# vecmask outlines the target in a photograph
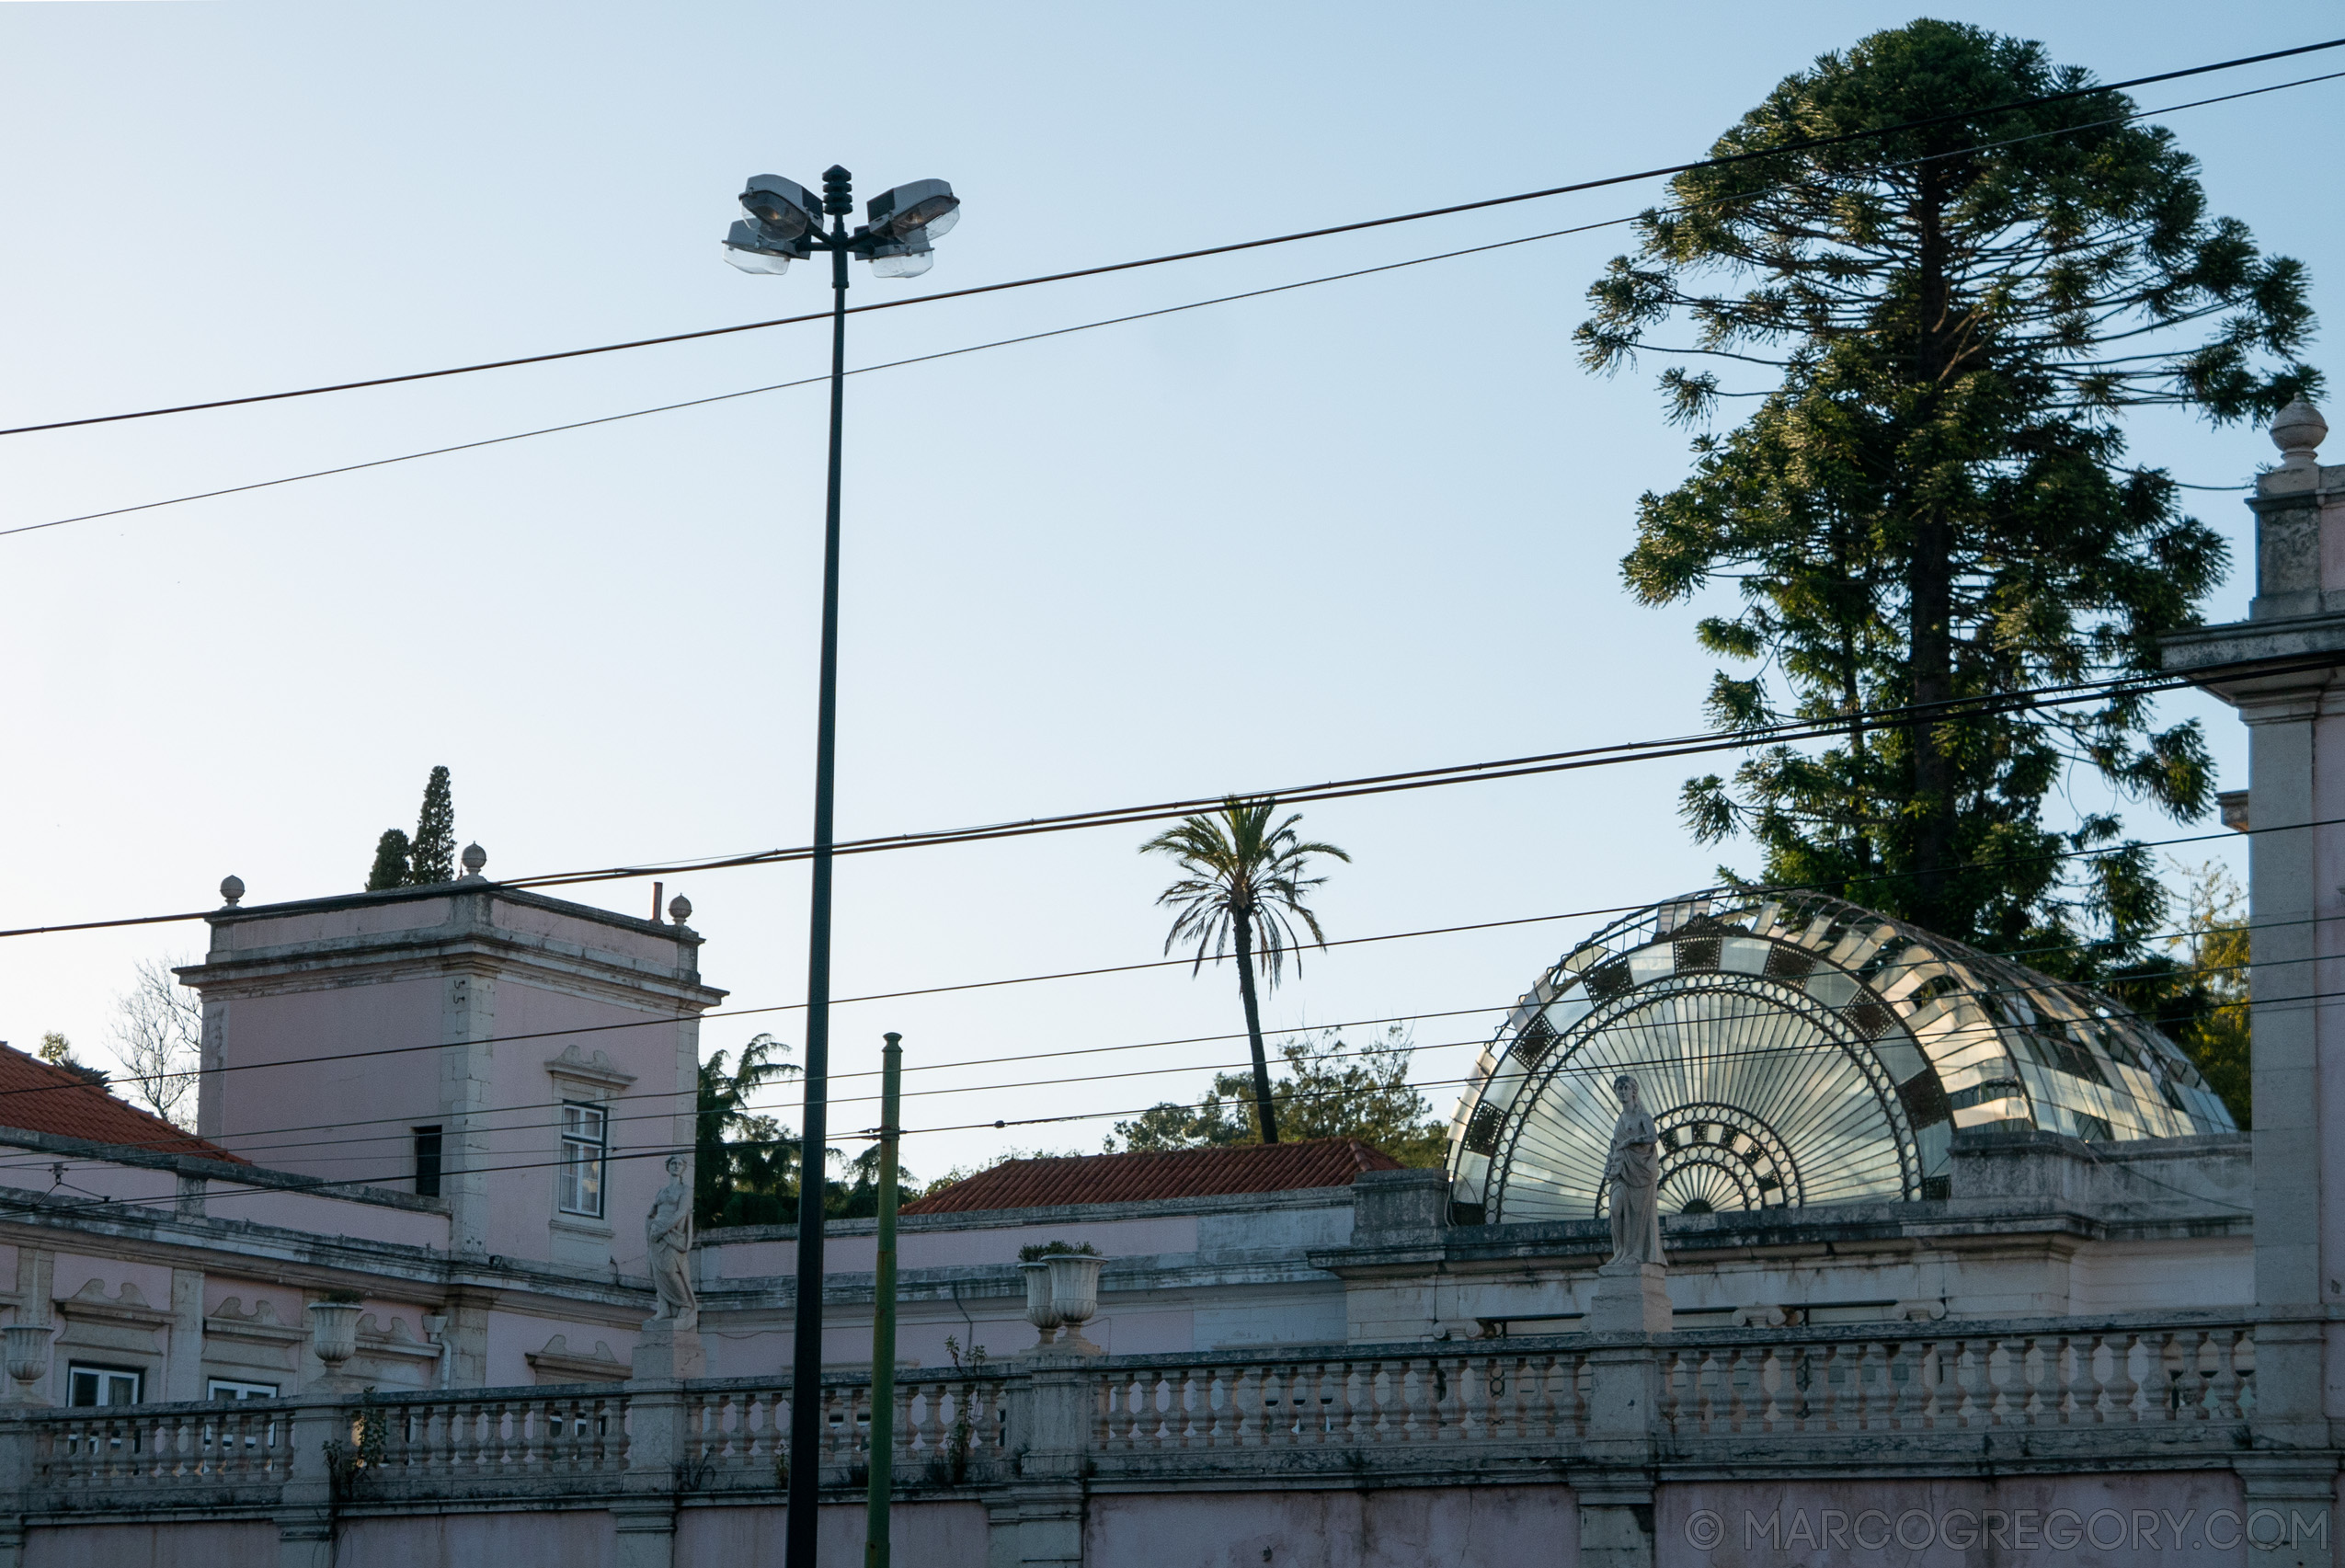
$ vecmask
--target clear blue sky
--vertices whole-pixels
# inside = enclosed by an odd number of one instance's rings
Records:
[[[925,280],[856,283],[859,303],[1474,198],[1693,157],[1784,73],[1912,11],[1881,5],[873,6],[566,4],[372,6],[96,4],[0,5],[0,143],[9,242],[0,252],[0,419],[10,424],[419,369],[821,308],[821,277],[745,278],[716,255],[744,176],[850,166],[865,193],[921,176],[951,178],[967,208]],[[1676,482],[1687,459],[1642,374],[1603,382],[1575,368],[1568,338],[1618,230],[862,378],[851,387],[841,818],[844,835],[944,826],[1492,757],[1696,728],[1708,672],[1684,610],[1640,610],[1619,586],[1637,493]],[[203,907],[230,871],[262,902],[356,888],[382,829],[410,824],[429,766],[452,768],[459,830],[505,875],[798,843],[807,833],[823,402],[817,387],[0,542],[0,925]],[[797,327],[443,383],[0,441],[2,527],[817,373],[825,338]],[[1682,761],[1311,807],[1309,829],[1350,849],[1320,904],[1335,936],[1634,902],[1707,882],[1718,855],[1688,844],[1674,811]],[[843,863],[837,985],[847,995],[1154,957],[1162,873],[1114,830]],[[862,364],[1635,212],[1649,186],[866,319],[850,356]],[[1210,1034],[1240,1024],[1228,974],[1154,973],[842,1009],[839,1067],[872,1066],[882,1029],[903,1030],[912,1062]],[[2334,315],[2343,83],[2175,115],[2217,206],[2307,264]],[[1268,1005],[1276,1026],[1505,1003],[1588,922],[1376,946],[1315,958]],[[2033,36],[2109,80],[2309,40],[2333,29],[2317,7],[1973,5],[1947,15]],[[189,953],[200,927],[0,943],[0,1038],[63,1029],[95,1058],[136,958]],[[709,977],[747,1007],[802,999],[804,873],[782,868],[687,877]],[[915,1100],[909,1126],[1133,1106],[1199,1089],[1229,1044],[1127,1054],[1177,1074]],[[2273,454],[2259,432],[2145,419],[2136,455],[2199,483],[2236,484]],[[1094,1149],[1107,1124],[917,1139],[906,1163],[932,1174],[1008,1142]],[[2144,93],[2152,106],[2339,67],[2287,63]],[[2207,712],[2227,787],[2245,783],[2238,727],[2210,703]],[[1481,1038],[1483,1014],[1421,1024],[1421,1043]],[[1093,1073],[1060,1071],[915,1076],[918,1088]],[[733,1046],[784,1015],[711,1022],[708,1045]],[[2208,494],[2199,514],[2243,543],[2245,508]],[[1428,1052],[1420,1077],[1454,1078],[1472,1052]],[[588,896],[636,911],[649,890],[623,884]],[[2244,573],[2211,609],[2244,612]]]

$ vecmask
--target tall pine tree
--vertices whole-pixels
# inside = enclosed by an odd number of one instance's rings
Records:
[[[437,765],[429,776],[409,854],[407,883],[411,886],[425,886],[453,881],[456,876],[453,817],[449,769]]]
[[[1760,751],[1734,773],[1688,782],[1683,813],[1705,842],[1748,832],[1763,852],[1765,880],[1822,887],[1958,937],[2011,946],[2098,933],[2097,962],[2135,959],[2165,901],[2146,853],[2104,811],[2061,831],[2042,820],[2043,798],[2079,768],[2185,820],[2208,806],[2210,762],[2196,722],[2161,728],[2141,695],[1908,727],[1869,728],[1862,712],[2157,670],[2159,635],[2191,624],[2226,565],[2220,537],[2181,512],[2166,473],[2128,465],[2121,412],[2134,405],[2182,405],[2219,422],[2271,412],[2317,378],[2295,355],[2313,326],[2300,264],[2260,255],[2242,223],[2208,215],[2193,161],[2111,90],[2014,110],[1994,106],[2091,85],[2082,68],[2053,64],[2037,44],[1926,19],[1875,35],[1788,78],[1713,146],[1717,155],[1790,151],[1676,177],[1672,206],[1642,216],[1639,254],[1613,261],[1578,335],[1585,365],[1608,372],[1649,352],[1719,362],[1738,386],[1680,361],[1660,378],[1674,420],[1705,424],[1727,396],[1757,400],[1746,423],[1697,439],[1694,474],[1672,492],[1644,496],[1626,579],[1647,604],[1685,601],[1719,578],[1734,582],[1742,607],[1699,623],[1701,646],[1756,670],[1716,675],[1710,707],[1720,725],[1751,727],[1781,717],[1847,721],[1838,745]],[[1914,129],[1824,148],[1790,144],[1928,120]],[[2086,847],[2113,852],[2077,863],[2057,857]]]

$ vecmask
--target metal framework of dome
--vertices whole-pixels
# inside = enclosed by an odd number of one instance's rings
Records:
[[[1449,1163],[1458,1218],[1466,1223],[1580,1219],[1607,1212],[1604,1168],[1617,1105],[1609,1085],[1623,1072],[1636,1077],[1661,1133],[1663,1211],[1698,1213],[1943,1196],[1951,1133],[1991,1125],[2048,1129],[2095,1141],[2236,1131],[2230,1114],[2173,1043],[2112,999],[1834,898],[1713,889],[1666,901],[1615,922],[1571,951],[1524,996],[1483,1053],[1452,1122]]]

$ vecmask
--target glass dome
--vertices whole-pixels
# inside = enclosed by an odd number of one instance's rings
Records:
[[[1525,995],[1483,1053],[1452,1122],[1449,1163],[1456,1216],[1462,1223],[1588,1219],[1607,1212],[1603,1168],[1618,1105],[1609,1085],[1623,1071],[1636,1078],[1661,1134],[1663,1212],[1712,1212],[1946,1196],[1948,1145],[1954,1130],[1994,1126],[2042,1128],[2094,1141],[2236,1131],[2228,1112],[2173,1043],[2112,999],[1833,898],[1715,889],[1666,901],[1615,922],[1571,951]]]

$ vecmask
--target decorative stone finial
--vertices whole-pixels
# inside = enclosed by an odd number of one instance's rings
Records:
[[[669,901],[669,913],[673,922],[680,926],[687,924],[693,907],[688,898],[680,894]]]
[[[237,906],[246,891],[246,886],[241,878],[232,874],[223,879],[219,889],[225,905],[232,908]]]
[[[2276,417],[2271,430],[2271,440],[2282,453],[2282,467],[2290,469],[2312,469],[2317,466],[2316,451],[2329,429],[2320,412],[2300,394]]]
[[[482,870],[486,863],[486,851],[477,843],[469,844],[462,853],[461,861],[464,868],[466,880],[482,880]]]

